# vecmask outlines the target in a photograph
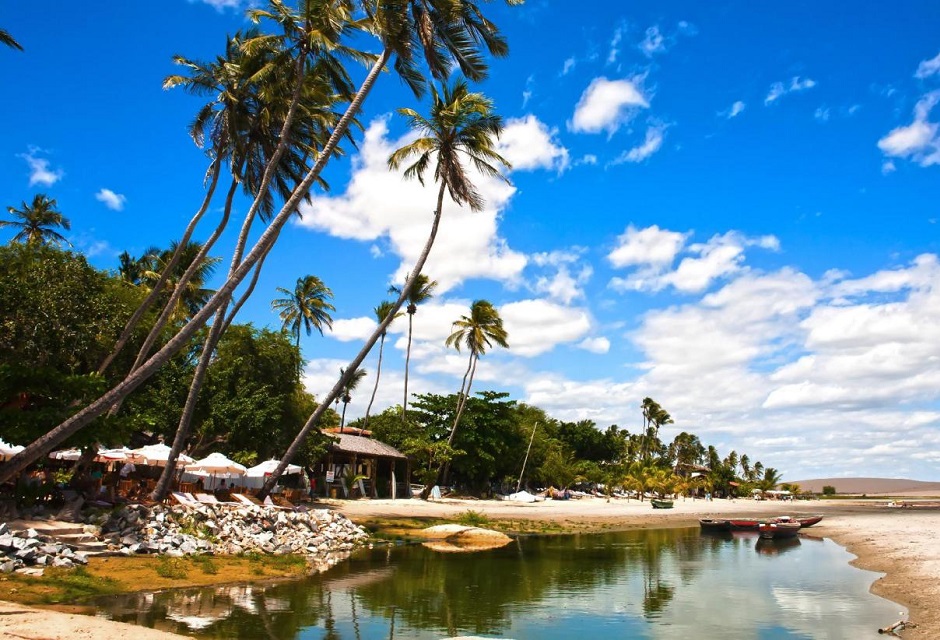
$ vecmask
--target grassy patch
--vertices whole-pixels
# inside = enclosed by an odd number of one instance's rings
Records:
[[[107,577],[91,574],[83,565],[72,568],[47,568],[42,577],[29,576],[18,574],[11,574],[0,579],[0,596],[4,599],[33,604],[48,604],[73,603],[88,598],[118,593],[122,591],[121,586],[116,580]]]
[[[168,579],[177,580],[187,579],[188,573],[186,566],[187,563],[181,558],[173,558],[164,556],[159,558],[159,561],[155,569],[158,576]]]
[[[213,575],[217,575],[219,571],[218,566],[215,561],[211,556],[203,555],[197,555],[190,558],[192,564],[200,569],[204,574]]]
[[[476,527],[484,527],[490,524],[490,519],[485,514],[471,510],[468,510],[457,517],[457,522],[462,525]]]

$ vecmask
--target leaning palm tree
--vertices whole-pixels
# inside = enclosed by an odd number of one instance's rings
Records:
[[[0,29],[0,43],[9,47],[22,51],[23,47],[9,34],[6,30]]]
[[[368,425],[371,410],[376,396],[380,378],[383,358],[384,344],[387,334],[387,329],[381,333],[375,382],[371,397],[365,415],[365,425]],[[395,305],[390,301],[383,301],[373,309],[377,321],[381,326],[391,313],[394,317],[398,317],[402,314],[393,311]]]
[[[302,329],[309,336],[315,328],[323,336],[323,325],[332,328],[332,318],[329,312],[336,309],[330,302],[333,297],[332,291],[314,274],[298,278],[293,291],[280,287],[275,290],[285,296],[272,301],[272,308],[279,313],[283,330],[289,331],[294,338],[296,347],[300,351],[300,340]]]
[[[16,234],[13,238],[12,242],[22,242],[29,245],[51,245],[70,244],[63,235],[57,232],[56,228],[71,230],[70,221],[57,210],[57,202],[43,194],[36,194],[31,203],[21,202],[20,210],[11,206],[7,208],[14,220],[0,220],[0,228],[11,228],[16,230]]]
[[[473,81],[487,77],[487,61],[483,50],[496,57],[508,55],[508,47],[504,37],[473,0],[364,0],[365,25],[381,42],[381,52],[310,168],[238,266],[220,286],[210,302],[154,355],[112,388],[28,446],[0,469],[0,482],[5,482],[93,421],[110,407],[132,392],[163,366],[201,330],[217,310],[228,302],[233,292],[268,253],[285,225],[325,168],[340,142],[345,136],[379,76],[394,56],[394,67],[399,76],[415,91],[420,93],[423,86],[422,61],[435,79],[445,80],[455,68]],[[262,493],[266,495],[302,446],[305,438],[334,398],[340,394],[344,380],[339,380],[311,416],[285,454]],[[362,362],[378,339],[382,328],[378,328],[367,340],[349,366],[353,370]],[[306,31],[302,29],[295,43],[306,50]],[[419,273],[425,257],[424,253],[414,272]],[[522,4],[522,0],[505,0],[510,5]],[[352,23],[351,15],[343,23]]]
[[[345,418],[347,406],[352,400],[352,392],[355,391],[362,379],[368,374],[364,369],[358,369],[352,372],[348,377],[344,368],[340,368],[340,379],[346,379],[342,393],[337,399],[343,401],[343,408],[341,418],[340,431],[342,434],[345,423]]]
[[[410,360],[413,332],[413,319],[419,305],[432,298],[434,290],[438,285],[437,280],[430,280],[426,274],[418,274],[411,285],[404,294],[407,304],[406,311],[408,315],[408,333],[404,374],[404,394],[401,414],[403,424],[406,420]],[[404,287],[393,286],[389,288],[389,293],[400,295],[404,292]]]

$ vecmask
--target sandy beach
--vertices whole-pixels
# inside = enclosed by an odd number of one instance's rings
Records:
[[[934,543],[931,533],[940,519],[940,505],[929,506],[914,499],[910,508],[889,508],[886,500],[841,500],[785,503],[744,500],[677,500],[673,510],[652,510],[648,502],[584,498],[579,500],[541,502],[529,504],[476,500],[403,501],[377,500],[341,501],[330,502],[329,506],[342,512],[355,522],[378,518],[422,518],[455,519],[470,509],[493,520],[549,522],[582,531],[684,526],[696,525],[698,518],[755,514],[761,516],[823,514],[825,519],[804,534],[831,538],[857,556],[856,566],[887,574],[873,582],[872,591],[907,608],[910,620],[918,626],[903,631],[904,638],[940,638],[940,613],[935,608],[940,599],[940,547]],[[73,638],[94,639],[134,635],[141,640],[154,640],[182,637],[155,630],[135,628],[128,634],[128,626],[98,618],[53,612],[0,602],[0,638],[57,639]],[[884,620],[886,626],[896,620]]]

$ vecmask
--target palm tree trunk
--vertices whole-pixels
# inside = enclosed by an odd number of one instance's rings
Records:
[[[258,495],[262,500],[271,492],[280,476],[303,445],[307,436],[320,419],[333,400],[337,398],[377,341],[386,331],[404,302],[409,290],[422,270],[433,246],[439,227],[446,186],[442,184],[438,194],[437,204],[428,239],[397,299],[393,304],[386,319],[379,324],[347,367],[345,372],[321,401],[319,406],[308,419],[284,454],[278,465],[264,485]],[[378,64],[384,64],[388,57],[387,50]]]
[[[467,382],[466,391],[459,403],[453,427],[448,438],[448,445],[452,447],[460,420],[467,402],[475,373],[476,365],[479,358],[472,352],[470,357],[471,363],[469,374],[469,378]],[[446,484],[448,479],[450,467],[450,459],[442,466],[437,478],[437,484]]]
[[[346,132],[391,56],[391,50],[386,48],[373,66],[356,95],[340,119],[314,165],[297,186],[237,270],[217,291],[207,304],[154,355],[120,383],[100,397],[29,445],[0,468],[0,484],[4,483],[102,414],[117,401],[124,398],[157,371],[201,329],[216,310],[227,302],[232,293],[258,261],[268,251],[284,225],[299,205],[326,165],[334,150]],[[282,460],[273,476],[274,482],[282,474],[288,463],[296,454],[302,443],[296,440],[287,451],[292,455]],[[305,427],[304,438],[329,402],[312,415]],[[265,485],[264,497],[274,488],[272,482]],[[330,402],[342,387],[338,384],[331,393]],[[367,345],[370,349],[379,336],[374,335]],[[356,365],[361,364],[366,354],[361,354]],[[436,233],[439,212],[433,226]]]
[[[402,409],[402,423],[406,423],[406,417],[408,398],[408,388],[410,361],[410,352],[412,344],[413,326],[413,315],[415,314],[409,312],[409,325],[406,355],[406,360],[404,374],[404,393]],[[403,288],[404,292],[408,290]]]
[[[216,158],[211,169],[211,176],[208,189],[201,206],[189,223],[177,247],[152,290],[130,317],[110,354],[102,361],[97,370],[98,374],[103,374],[120,352],[126,345],[143,316],[159,295],[170,274],[178,263],[184,249],[188,244],[200,220],[207,210],[215,191],[221,171],[221,158]]]
[[[386,338],[386,334],[383,333],[380,340],[380,347],[376,373],[376,379],[372,394],[365,415],[365,426],[368,426],[369,419],[371,410],[377,393],[381,372],[385,338]]]
[[[344,428],[345,422],[345,417],[346,411],[348,404],[349,403],[345,402],[343,404],[343,409],[341,418],[340,433],[342,433]]]

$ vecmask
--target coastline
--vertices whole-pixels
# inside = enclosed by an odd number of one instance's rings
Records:
[[[344,514],[356,523],[436,520],[455,520],[470,510],[495,522],[512,523],[549,524],[563,531],[584,532],[692,526],[702,517],[805,515],[817,513],[825,516],[823,522],[805,531],[806,535],[830,538],[857,557],[852,563],[860,568],[886,574],[873,582],[870,591],[909,609],[908,619],[918,626],[903,631],[903,638],[940,638],[940,612],[936,612],[935,602],[940,601],[940,548],[932,544],[932,527],[940,516],[940,509],[888,509],[885,499],[812,501],[808,502],[757,502],[749,500],[677,500],[672,510],[653,510],[648,502],[584,498],[579,500],[541,502],[530,504],[478,500],[446,499],[436,501],[398,500],[326,501],[328,506]],[[134,634],[139,640],[170,640],[186,636],[114,622],[103,618],[63,613],[0,601],[0,638],[56,639],[75,638],[95,639]],[[886,626],[896,620],[884,620]]]

